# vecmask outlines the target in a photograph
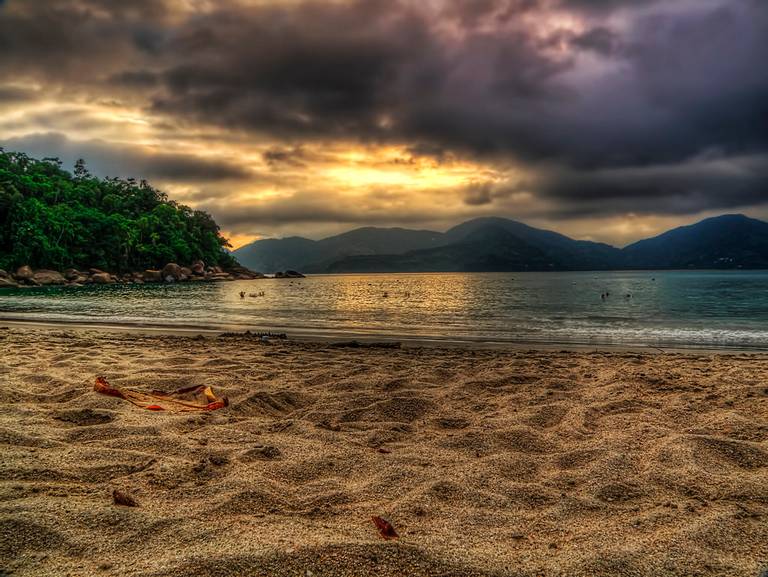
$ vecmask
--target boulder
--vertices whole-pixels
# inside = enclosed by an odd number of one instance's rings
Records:
[[[34,274],[32,270],[27,264],[18,268],[14,276],[18,280],[27,281],[32,280]]]
[[[84,275],[79,275],[79,276],[75,278],[72,282],[75,284],[79,284],[81,285],[86,283],[89,282],[89,277]]]
[[[196,276],[203,276],[205,273],[205,263],[201,260],[196,260],[191,266],[191,272]]]
[[[9,276],[9,274],[4,270],[0,269],[0,278],[8,278]]]
[[[13,288],[18,287],[18,285],[15,281],[10,278],[4,277],[0,277],[0,288]]]
[[[285,278],[305,278],[305,275],[296,271],[292,270],[286,270],[285,273]]]
[[[181,268],[178,264],[174,263],[167,263],[163,268],[161,272],[161,277],[167,282],[171,282],[176,281],[181,279],[182,273]]]
[[[143,276],[143,280],[146,282],[162,282],[162,275],[161,271],[149,269],[144,271]]]
[[[91,268],[90,267],[89,272],[91,275],[96,274],[100,274],[106,272],[102,270],[97,268]]]
[[[218,273],[213,273],[209,276],[210,280],[219,281],[229,280],[233,280],[233,278],[230,274],[222,272]]]
[[[218,266],[214,266],[213,268],[213,272],[216,273],[222,273],[224,272],[222,268]]]
[[[32,279],[35,282],[41,285],[56,285],[65,284],[66,280],[58,271],[43,269],[41,269],[34,272]]]
[[[185,267],[181,267],[181,272],[182,276],[187,277],[187,278],[191,276],[192,276],[192,270],[189,268]]]
[[[98,284],[111,284],[115,282],[114,278],[108,273],[104,272],[93,274],[90,278],[93,283]]]
[[[80,275],[79,271],[73,268],[69,268],[64,271],[63,275],[66,280],[72,281],[78,278]]]

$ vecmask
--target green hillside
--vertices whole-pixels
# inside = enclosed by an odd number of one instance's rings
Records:
[[[168,200],[167,196],[144,181],[137,182],[133,179],[99,178],[90,175],[82,161],[78,161],[73,174],[63,170],[58,159],[37,160],[16,152],[6,152],[0,147],[0,268],[12,270],[21,265],[62,270],[69,267],[82,268],[93,267],[116,272],[141,270],[160,267],[170,262],[190,263],[199,259],[208,264],[226,267],[236,264],[234,258],[226,252],[227,240],[221,236],[218,226],[209,214]]]

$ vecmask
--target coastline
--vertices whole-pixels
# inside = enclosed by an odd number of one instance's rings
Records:
[[[300,343],[313,343],[324,344],[355,341],[362,343],[398,343],[404,347],[411,347],[533,351],[612,352],[629,352],[636,353],[706,355],[710,354],[737,355],[745,354],[768,355],[768,343],[763,347],[724,346],[716,347],[693,344],[689,346],[658,346],[646,344],[586,343],[547,341],[489,339],[407,335],[391,333],[322,330],[280,326],[198,326],[158,324],[116,323],[112,322],[55,320],[40,321],[15,317],[0,317],[0,328],[33,328],[41,331],[60,329],[78,332],[95,331],[141,335],[192,337],[196,336],[215,337],[225,334],[235,338],[262,333],[285,334],[288,341]]]
[[[743,576],[759,574],[768,556],[768,355],[662,354],[657,352],[496,349],[457,347],[338,347],[327,341],[275,340],[269,343],[243,336],[155,333],[70,327],[17,325],[0,331],[0,532],[11,537],[0,542],[0,570],[21,577],[57,577],[62,574],[149,577],[250,575],[263,576],[497,577],[655,575]],[[103,375],[112,386],[167,391],[201,384],[230,399],[228,408],[201,414],[163,414],[93,392],[94,377]],[[385,516],[401,535],[387,542],[378,535],[370,517]],[[115,489],[133,496],[139,507],[117,506],[111,499]]]

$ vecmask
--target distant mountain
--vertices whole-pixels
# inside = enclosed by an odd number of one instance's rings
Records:
[[[256,241],[232,253],[244,265],[263,272],[294,269],[312,273],[376,272],[603,270],[641,268],[768,268],[768,223],[738,215],[725,215],[673,230],[654,238],[635,243],[622,250],[606,244],[576,240],[555,232],[535,228],[519,222],[502,218],[480,218],[465,222],[443,233],[433,231],[366,227],[318,241],[297,237]]]
[[[348,256],[359,255],[397,254],[412,250],[438,246],[442,240],[442,233],[432,231],[397,228],[386,228],[364,227],[317,241],[299,237],[291,237],[283,239],[266,239],[253,242],[233,252],[240,263],[252,269],[269,273],[289,269],[301,270],[303,272],[324,272],[331,264]]]
[[[327,266],[328,272],[336,272],[461,271],[465,272],[492,271],[511,271],[580,270],[607,269],[616,266],[621,253],[618,249],[603,244],[574,240],[557,233],[533,228],[518,222],[500,218],[488,218],[469,221],[451,229],[443,235],[443,245],[432,249],[410,251],[397,255],[351,256]]]
[[[549,259],[544,252],[507,231],[502,227],[492,225],[471,231],[468,235],[458,242],[434,248],[411,251],[398,255],[351,256],[329,265],[327,272],[465,272],[527,270],[549,270]]]
[[[623,263],[627,268],[768,268],[768,223],[741,215],[723,215],[707,219],[693,225],[676,228],[656,237],[639,241],[623,249]]]

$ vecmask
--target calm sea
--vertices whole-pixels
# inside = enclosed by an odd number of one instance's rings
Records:
[[[18,319],[205,328],[268,330],[297,335],[378,336],[460,340],[509,341],[539,343],[641,345],[664,347],[768,348],[768,271],[748,272],[671,271],[667,272],[472,273],[412,274],[320,275],[298,280],[270,280],[172,285],[89,286],[77,288],[32,288],[0,292],[0,318]],[[239,291],[255,294],[241,299]]]

